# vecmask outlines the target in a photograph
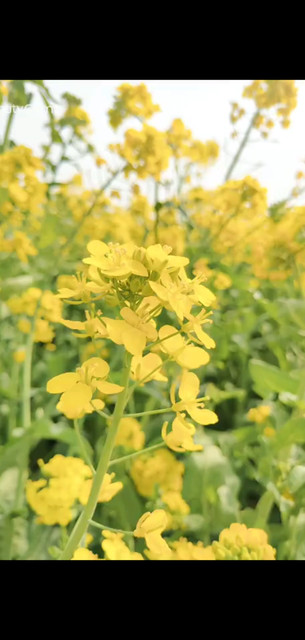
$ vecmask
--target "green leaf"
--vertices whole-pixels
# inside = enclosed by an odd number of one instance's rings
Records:
[[[297,491],[305,484],[305,466],[300,465],[296,465],[291,471],[287,477],[288,489],[293,493]]]
[[[2,513],[9,513],[13,509],[18,481],[18,477],[19,471],[17,467],[11,467],[13,468],[6,469],[0,478],[0,509]]]
[[[254,389],[257,394],[264,398],[273,392],[279,393],[282,392],[289,392],[293,394],[297,393],[299,384],[297,380],[292,377],[289,373],[282,371],[277,367],[268,364],[262,361],[254,359],[250,361],[249,366],[250,374],[254,383]]]
[[[278,430],[274,444],[276,448],[282,448],[294,444],[301,444],[305,442],[305,418],[301,417],[299,418],[292,418],[287,422]]]
[[[27,448],[31,449],[42,439],[47,439],[60,441],[72,445],[80,454],[78,440],[76,434],[73,428],[69,427],[64,423],[54,423],[46,418],[42,418],[34,422],[31,427],[27,432],[22,432],[18,438],[14,438],[8,443],[0,449],[0,473],[9,468],[14,466]]]

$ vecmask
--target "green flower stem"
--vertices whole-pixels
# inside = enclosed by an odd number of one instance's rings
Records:
[[[11,388],[12,398],[10,412],[8,418],[8,427],[7,440],[10,441],[14,429],[15,429],[16,425],[17,411],[16,400],[18,397],[18,393],[20,373],[20,364],[14,361],[12,367],[11,384]]]
[[[102,417],[108,420],[110,420],[112,416],[110,414],[106,414],[106,413],[100,410],[96,409],[95,408],[96,413],[97,413]]]
[[[157,180],[154,185],[154,189],[155,207],[154,206],[155,212],[155,222],[154,229],[155,241],[158,245],[159,241],[159,224],[160,220],[159,216],[160,204],[158,201],[158,196],[159,186]]]
[[[81,453],[83,458],[86,463],[90,468],[93,474],[94,476],[95,474],[95,470],[93,466],[89,455],[87,452],[85,444],[85,440],[81,433],[79,424],[77,419],[75,419],[74,422],[74,426],[78,441]]]
[[[89,525],[102,530],[108,530],[112,532],[119,533],[121,533],[125,535],[132,535],[133,537],[133,531],[127,531],[119,529],[112,528],[106,525],[101,524],[96,522],[95,521],[90,519],[89,521]]]
[[[126,353],[126,363],[122,373],[121,385],[125,388],[118,396],[110,427],[109,427],[106,439],[93,481],[91,490],[87,504],[79,518],[70,536],[66,546],[59,559],[62,560],[70,560],[75,550],[78,546],[83,536],[87,529],[89,521],[92,517],[96,508],[101,487],[109,464],[119,425],[121,419],[126,405],[128,392],[128,383],[130,371],[131,359],[131,355]]]
[[[152,346],[153,347],[154,347],[171,338],[175,336],[180,334],[182,329],[184,328],[182,324],[182,326],[181,329],[176,331],[176,332],[154,342],[147,344],[144,350],[144,353],[149,352]]]
[[[35,323],[38,306],[33,317],[32,322],[31,330],[28,336],[26,348],[26,353],[23,368],[22,399],[22,426],[24,430],[29,430],[31,426],[31,375],[33,348],[35,329]],[[22,508],[24,500],[24,489],[28,474],[28,463],[31,446],[29,440],[25,445],[19,460],[18,461],[19,468],[14,506],[14,510],[18,510]],[[12,537],[13,539],[15,525],[13,522]],[[10,550],[10,557],[11,555],[11,548]]]
[[[149,415],[153,415],[165,413],[172,411],[172,407],[168,407],[164,409],[155,410],[151,411],[146,411],[138,413],[133,413],[127,414],[126,413],[124,417],[132,417],[132,418],[144,416]]]
[[[33,318],[31,330],[28,337],[26,348],[26,353],[24,362],[23,373],[22,398],[22,425],[24,429],[28,429],[31,424],[31,377],[32,359],[34,339],[35,327],[36,313]]]
[[[130,459],[132,459],[138,456],[162,447],[166,446],[166,443],[163,441],[159,443],[143,449],[119,458],[110,461],[109,466],[109,467],[119,463],[124,462]]]
[[[2,147],[2,153],[4,153],[5,152],[8,145],[9,139],[10,131],[15,113],[14,112],[12,107],[8,117],[8,118],[5,131],[4,136]]]
[[[226,173],[224,181],[228,181],[230,178],[236,165],[238,162],[243,150],[245,147],[247,143],[252,129],[254,125],[256,119],[259,114],[259,110],[257,110],[254,114],[251,120],[243,138],[239,147]]]
[[[266,525],[272,508],[274,503],[274,496],[271,491],[266,491],[262,496],[259,501],[256,507],[256,518],[254,526],[258,528],[264,528]]]

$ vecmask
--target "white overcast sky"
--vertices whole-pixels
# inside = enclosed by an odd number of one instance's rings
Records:
[[[67,91],[81,98],[85,109],[90,116],[93,127],[92,141],[101,156],[105,155],[105,150],[110,142],[120,140],[120,131],[115,135],[108,125],[106,113],[112,104],[116,87],[123,82],[134,84],[145,83],[152,95],[154,102],[160,105],[162,111],[154,115],[149,122],[154,126],[163,130],[167,129],[174,118],[181,118],[186,126],[192,130],[193,136],[201,140],[213,139],[221,146],[221,155],[215,166],[207,171],[202,186],[208,188],[212,188],[223,182],[224,175],[231,159],[237,148],[238,142],[230,140],[232,128],[229,118],[232,100],[238,102],[247,110],[247,116],[238,123],[238,128],[242,133],[254,109],[252,101],[241,98],[243,89],[251,80],[136,80],[45,80],[51,94],[61,103],[60,95]],[[232,177],[238,179],[250,174],[257,178],[263,186],[268,188],[268,199],[270,203],[287,197],[295,183],[294,177],[297,170],[305,170],[305,81],[297,81],[298,90],[298,106],[292,114],[290,128],[285,130],[278,126],[272,130],[269,140],[262,140],[259,133],[255,131]],[[46,121],[46,114],[38,95],[29,109],[23,112],[18,112],[14,119],[11,136],[15,143],[29,146],[39,153],[41,144],[46,141],[46,132],[43,126]],[[82,166],[87,184],[96,187],[98,178],[91,160],[84,159]],[[0,131],[2,136],[7,114],[0,108]],[[134,120],[129,120],[128,127],[138,128],[139,124]],[[71,175],[66,167],[60,178],[65,179]],[[60,106],[55,106],[55,118],[62,113]],[[299,198],[299,204],[305,204],[305,196]]]

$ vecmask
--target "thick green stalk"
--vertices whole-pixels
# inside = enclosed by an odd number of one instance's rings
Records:
[[[23,371],[22,398],[22,426],[24,430],[28,430],[31,425],[31,376],[32,360],[34,339],[36,314],[35,314],[32,321],[32,327],[29,335],[26,347],[26,354],[24,362]],[[28,441],[24,448],[19,464],[19,469],[18,482],[15,501],[15,509],[21,508],[24,500],[24,487],[28,473],[28,461],[30,450],[30,442]]]
[[[22,404],[22,426],[24,430],[28,430],[31,425],[31,376],[32,358],[34,338],[36,313],[32,321],[32,327],[28,339],[26,349],[26,355],[23,368]],[[17,511],[22,508],[24,501],[24,490],[28,475],[28,465],[30,449],[30,441],[28,440],[25,444],[20,459],[17,461],[19,466],[16,492],[14,506],[14,510]],[[15,525],[13,520],[12,522],[12,526],[11,541],[13,538]],[[10,546],[8,559],[11,559],[11,544]]]
[[[96,508],[100,491],[105,475],[107,471],[114,445],[120,421],[123,415],[127,400],[128,390],[128,384],[131,360],[131,356],[126,353],[126,364],[122,373],[121,385],[125,388],[118,397],[110,426],[108,430],[107,436],[93,481],[91,490],[87,504],[77,522],[70,536],[66,546],[59,559],[62,560],[70,560],[75,550],[79,544],[88,527],[89,520],[91,520]]]
[[[36,314],[33,319],[31,331],[28,337],[26,348],[26,354],[24,362],[23,373],[22,400],[22,425],[24,429],[29,429],[31,422],[31,378],[32,358],[34,338],[35,328],[35,324]]]

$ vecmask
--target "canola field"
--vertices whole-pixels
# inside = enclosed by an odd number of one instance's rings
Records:
[[[305,174],[296,166],[294,183],[286,199],[270,204],[267,187],[250,174],[235,180],[234,171],[251,140],[268,139],[274,129],[288,129],[297,107],[298,93],[295,80],[245,80],[244,92],[227,108],[235,151],[222,182],[210,190],[204,178],[223,152],[216,140],[196,140],[188,123],[176,117],[166,131],[153,127],[154,117],[161,109],[142,81],[118,85],[108,112],[108,124],[115,142],[98,151],[92,142],[91,120],[78,97],[66,92],[60,97],[61,116],[54,115],[54,98],[46,80],[4,80],[0,82],[0,105],[7,110],[0,138],[0,560],[304,560],[305,553],[305,207],[302,203]],[[33,100],[43,101],[48,141],[35,153],[14,138],[14,123]],[[100,187],[91,189],[77,163],[86,154],[93,159]],[[74,169],[68,181],[60,178],[63,165]]]

